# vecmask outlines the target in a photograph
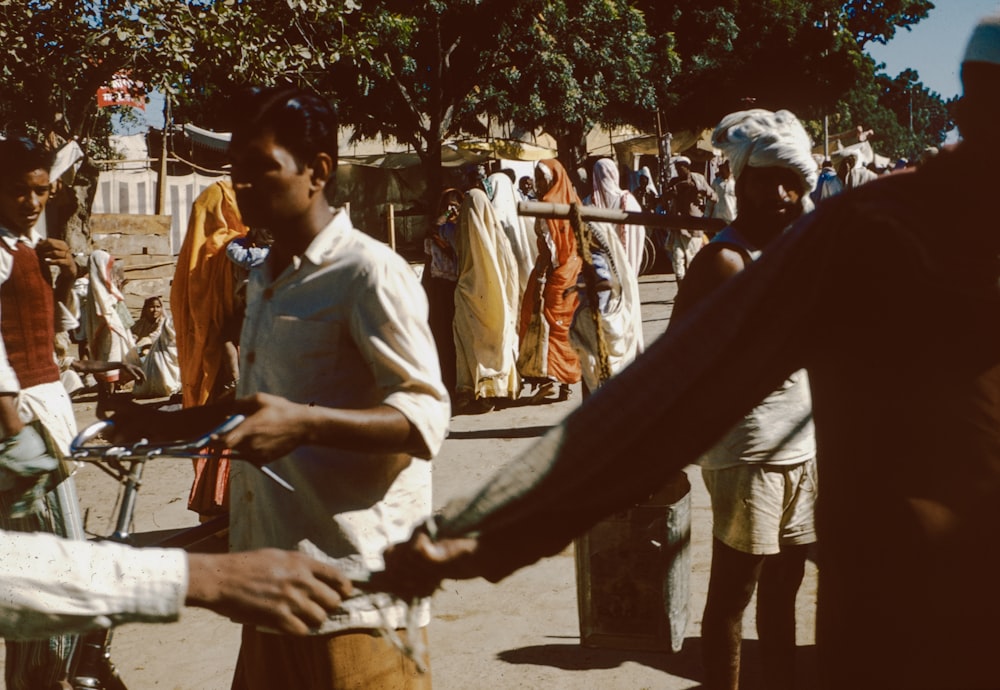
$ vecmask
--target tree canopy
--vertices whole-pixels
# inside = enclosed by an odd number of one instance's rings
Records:
[[[361,136],[388,136],[411,145],[422,157],[433,181],[441,142],[456,135],[482,133],[490,120],[529,130],[545,130],[557,138],[562,156],[572,165],[580,162],[582,136],[595,124],[632,124],[649,131],[658,109],[672,129],[711,126],[727,112],[749,106],[790,109],[808,121],[829,114],[839,123],[870,126],[891,155],[902,155],[939,142],[951,123],[946,102],[922,85],[917,74],[886,75],[863,51],[867,43],[883,43],[928,15],[934,4],[925,0],[677,0],[529,0],[513,3],[496,0],[183,0],[0,0],[0,129],[45,130],[60,112],[74,135],[107,133],[107,118],[96,111],[95,89],[122,71],[170,93],[180,115],[206,126],[224,129],[236,114],[226,111],[225,98],[239,84],[294,83],[312,88],[336,101],[344,123]]]

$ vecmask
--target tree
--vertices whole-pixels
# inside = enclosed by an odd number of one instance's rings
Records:
[[[86,0],[43,1],[39,0],[0,0],[0,130],[25,132],[40,138],[51,126],[57,113],[61,115],[69,133],[82,138],[95,134],[105,134],[110,121],[106,112],[97,112],[96,88],[109,82],[112,76],[129,64],[127,47],[119,40],[123,18],[117,3]]]
[[[928,0],[851,0],[844,4],[841,13],[841,21],[846,29],[854,39],[858,47],[862,49],[870,42],[885,44],[893,37],[898,29],[902,28],[908,31],[912,25],[927,17],[930,10],[934,8],[934,4]]]
[[[550,1],[523,17],[524,22],[511,26],[494,68],[487,75],[482,103],[498,116],[528,130],[544,129],[556,139],[560,158],[574,179],[586,156],[585,137],[594,125],[634,124],[647,129],[652,125],[655,108],[655,87],[650,77],[654,72],[654,39],[647,33],[643,14],[625,0]],[[658,74],[668,73],[672,58],[668,49],[666,62]]]

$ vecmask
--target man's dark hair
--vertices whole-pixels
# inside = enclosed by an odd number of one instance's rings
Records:
[[[338,149],[338,130],[336,112],[329,102],[312,92],[293,87],[269,87],[251,89],[234,99],[235,111],[246,115],[234,126],[232,139],[234,143],[266,129],[272,131],[276,141],[291,152],[301,168],[312,161],[317,154],[325,153],[332,158],[334,168],[328,186],[328,195],[333,191],[329,188],[335,179]]]
[[[25,137],[15,137],[10,139],[0,140],[0,180],[19,178],[25,174],[38,170],[50,171],[54,160],[55,154],[33,141]]]

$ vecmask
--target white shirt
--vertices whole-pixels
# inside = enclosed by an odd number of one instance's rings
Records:
[[[99,543],[61,539],[53,535],[0,532],[0,636],[15,639],[38,638],[61,633],[80,632],[130,622],[168,622],[177,620],[187,592],[188,574],[186,553],[177,549],[136,549],[108,542]]]
[[[271,277],[271,259],[250,274],[241,347],[239,396],[265,391],[298,402],[334,408],[361,409],[383,404],[399,409],[416,428],[425,445],[421,457],[436,455],[446,435],[450,408],[429,326],[427,299],[411,267],[388,247],[354,229],[343,210],[278,277]],[[267,546],[300,550],[338,566],[349,576],[383,568],[382,551],[393,543],[407,539],[413,527],[431,512],[431,463],[398,454],[358,452],[326,447],[302,446],[270,466],[296,489],[287,491],[247,462],[234,462],[231,475],[231,548],[237,552]],[[350,599],[319,632],[380,627],[384,620],[369,598]],[[405,608],[397,603],[379,605],[390,625],[402,626]],[[426,606],[422,621],[430,620]]]
[[[731,174],[728,178],[724,178],[717,176],[713,181],[712,186],[717,196],[717,200],[712,202],[712,207],[709,213],[710,217],[724,220],[727,223],[731,223],[737,216],[737,202],[735,190],[735,179]]]
[[[79,324],[79,304],[75,294],[70,290],[69,303],[56,303],[56,311],[54,315],[56,332],[74,330]],[[19,391],[20,387],[15,372],[9,363],[4,345],[0,337],[0,393],[14,393]],[[0,225],[0,241],[4,242],[11,250],[17,251],[18,244],[23,243],[33,249],[44,238],[33,228],[26,237],[21,237],[4,227]],[[11,274],[13,263],[13,258],[10,253],[0,248],[0,283],[6,282]]]

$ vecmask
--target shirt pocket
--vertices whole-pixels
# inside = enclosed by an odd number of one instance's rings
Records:
[[[338,375],[338,360],[343,350],[342,335],[342,326],[339,322],[310,320],[292,316],[278,315],[270,325],[270,341],[264,352],[258,353],[255,366],[266,371],[269,392],[274,392],[297,402],[320,402],[329,395]]]

